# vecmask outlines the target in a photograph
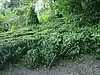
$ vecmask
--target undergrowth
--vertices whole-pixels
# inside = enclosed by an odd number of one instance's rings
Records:
[[[22,58],[24,59],[24,62],[27,67],[31,67],[32,68],[40,66],[41,65],[39,64],[48,66],[50,68],[53,64],[53,63],[58,61],[60,57],[65,58],[63,57],[70,59],[74,59],[82,55],[87,54],[92,54],[99,55],[100,51],[100,33],[99,28],[100,28],[99,24],[94,26],[88,25],[90,24],[83,22],[84,23],[80,23],[80,21],[76,22],[77,21],[70,20],[64,18],[58,19],[57,19],[37,25],[38,26],[30,30],[30,26],[26,31],[23,27],[23,30],[20,29],[10,34],[5,33],[0,33],[1,34],[4,36],[2,37],[8,37],[6,38],[1,38],[0,41],[0,65],[5,63],[12,62],[16,62]],[[20,33],[16,32],[19,31]]]

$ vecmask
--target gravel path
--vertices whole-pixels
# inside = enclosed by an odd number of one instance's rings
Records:
[[[89,58],[85,57],[83,62],[75,62],[77,63],[65,60],[61,61],[59,61],[61,62],[56,65],[58,66],[54,66],[50,69],[42,68],[42,67],[38,69],[32,70],[30,70],[24,67],[18,67],[12,66],[14,67],[8,68],[8,69],[4,71],[0,71],[0,75],[100,75],[100,60],[98,60],[94,61]]]

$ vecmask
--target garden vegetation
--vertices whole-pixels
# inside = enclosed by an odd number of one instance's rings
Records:
[[[35,4],[39,1],[31,0],[10,0],[10,2],[6,1],[3,2],[0,11],[0,69],[1,69],[6,65],[4,64],[13,63],[17,63],[23,59],[23,63],[26,67],[33,68],[39,67],[41,65],[46,65],[49,69],[56,61],[57,63],[59,59],[64,58],[71,59],[75,59],[83,55],[90,55],[90,54],[98,58],[100,57],[100,29],[100,4],[100,0],[42,0],[44,5],[44,6],[41,10],[37,11],[35,11]]]

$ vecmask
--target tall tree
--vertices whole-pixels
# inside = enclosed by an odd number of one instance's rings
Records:
[[[38,17],[37,19],[37,14],[35,13],[35,9],[31,6],[29,9],[27,16],[26,22],[27,26],[30,25],[36,24],[36,26],[39,22]]]

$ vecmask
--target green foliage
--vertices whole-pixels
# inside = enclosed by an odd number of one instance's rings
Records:
[[[4,31],[3,30],[3,28],[0,24],[0,32]]]
[[[12,9],[20,6],[21,2],[20,0],[8,0],[10,1],[6,0],[5,1],[3,4],[5,8],[12,8]]]
[[[97,21],[98,24],[99,20],[99,4],[98,6],[99,1],[84,1],[84,2],[81,0],[70,0],[64,1],[66,0],[60,1],[62,0],[56,0],[55,2],[51,1],[50,3],[51,9],[52,7],[52,3],[55,4],[55,8],[52,10],[47,10],[40,14],[39,18],[40,22],[43,22],[40,24],[38,24],[39,22],[37,16],[34,9],[31,7],[26,6],[21,8],[16,8],[12,10],[8,9],[1,13],[0,16],[0,31],[2,31],[5,29],[4,28],[3,24],[7,23],[8,24],[10,29],[8,32],[4,32],[0,33],[0,66],[3,64],[11,62],[16,62],[23,57],[24,57],[25,61],[24,62],[27,67],[33,67],[31,68],[38,67],[40,64],[48,66],[49,68],[56,62],[61,58],[67,57],[65,58],[73,59],[78,57],[83,54],[94,54],[99,57],[100,49],[99,50],[100,44],[100,40],[99,35],[100,33],[99,28],[100,30],[100,25],[92,25]],[[66,16],[63,18],[56,18],[54,12],[55,9],[57,9],[62,12],[66,13]],[[27,5],[31,3],[32,2],[28,0],[28,4],[26,0]],[[39,25],[33,27],[31,26],[37,24]],[[27,23],[27,27],[25,26]],[[64,6],[62,5],[63,3],[64,5]],[[92,24],[89,23],[91,22]],[[67,7],[66,5],[67,3]],[[27,17],[26,15],[27,13]]]
[[[26,16],[28,7],[26,6],[21,8],[16,8],[12,10],[10,9],[2,10],[1,12],[1,16],[0,17],[2,20],[2,24],[3,26],[6,22],[7,23],[11,31],[14,27],[14,29],[25,26],[26,22],[25,24],[26,18]],[[1,22],[1,21],[0,20],[0,22]]]
[[[0,21],[4,21],[7,20],[7,17],[0,13]]]
[[[11,13],[12,15],[12,20],[10,20],[10,24],[13,26],[20,27],[22,27],[26,25],[25,20],[26,22],[26,16],[28,11],[28,7],[27,6],[23,7],[14,9]]]
[[[36,14],[34,9],[32,8],[34,7],[30,7],[28,12],[26,21],[27,27],[29,25],[38,24],[39,22],[37,16],[37,14]]]
[[[83,14],[86,20],[90,23],[94,24],[99,23],[100,15],[100,4],[99,6],[100,0],[96,0],[94,1],[88,1],[84,3],[86,5],[86,9],[84,10],[84,14]],[[87,17],[88,17],[88,18],[87,19]]]
[[[50,11],[48,10],[44,11],[39,15],[39,21],[41,22],[48,21],[48,19],[50,16]]]
[[[96,24],[99,23],[100,15],[100,7],[99,3],[100,5],[100,0],[94,0],[96,1],[92,0],[62,0],[64,1],[58,0],[60,1],[56,0],[56,3],[55,4],[57,9],[61,9],[59,10],[61,11],[65,14],[68,14],[66,13],[77,15],[81,14],[83,15],[79,17],[84,19],[81,20],[83,21],[87,22],[86,21],[92,24]]]
[[[23,48],[24,44],[24,43],[20,41],[19,42],[17,41],[13,42],[15,41],[3,44],[0,44],[0,64],[2,64],[6,62],[6,64],[9,60],[11,62],[12,61],[16,61],[18,59],[15,59],[15,56],[19,55],[23,49],[24,47]]]
[[[25,57],[25,65],[30,68],[30,67],[35,68],[40,64],[40,54],[38,50],[37,49],[33,49],[28,51],[26,56]]]
[[[27,6],[22,7],[13,9],[13,13],[14,13],[18,16],[26,15],[28,11],[29,7]]]
[[[21,0],[22,5],[30,5],[31,3],[35,3],[37,1],[35,0]]]
[[[79,14],[83,11],[82,10],[81,0],[68,0],[68,12],[71,13],[75,14]]]
[[[82,16],[79,18],[83,18],[83,21],[86,21],[92,24],[96,24],[100,22],[99,21],[100,17],[99,18],[100,14],[100,4],[99,6],[100,0],[94,0],[96,1],[91,0],[87,1],[87,0],[82,1],[84,0],[73,0],[75,1],[71,0],[73,1],[69,0],[69,5],[70,3],[69,8],[69,12],[74,13],[72,14],[76,13],[74,14],[80,14],[81,12]]]
[[[95,26],[89,27],[88,23],[81,22],[81,20],[77,18],[80,16],[74,16],[70,15],[72,16],[67,16],[67,18],[55,19],[52,19],[39,25],[31,30],[30,31],[31,26],[29,26],[26,28],[22,29],[22,28],[17,30],[13,29],[14,31],[14,33],[11,29],[12,32],[4,33],[6,35],[0,34],[1,35],[7,39],[4,39],[0,40],[0,65],[3,64],[10,62],[17,62],[20,58],[21,60],[21,56],[24,57],[25,61],[24,62],[27,67],[33,67],[31,68],[37,67],[41,64],[48,66],[49,68],[62,57],[62,58],[67,57],[65,58],[73,59],[80,56],[80,55],[85,54],[96,54],[100,53],[99,46],[100,48],[100,41],[99,36],[98,38],[100,32],[99,30],[100,26],[98,25],[97,25],[98,27]],[[13,28],[12,26],[11,28]]]
[[[61,21],[63,20],[59,19],[54,22],[55,21],[53,21],[47,24],[43,25],[39,27],[41,32],[36,33],[33,40],[33,43],[30,45],[32,49],[28,51],[27,55],[25,57],[26,60],[25,63],[28,67],[33,67],[31,68],[39,66],[39,64],[47,65],[48,67],[52,66],[52,64],[58,60],[60,59],[58,58],[64,57],[68,58],[73,59],[83,54],[92,54],[99,53],[100,51],[97,49],[99,49],[99,45],[100,41],[98,39],[98,42],[93,34],[92,29],[94,29],[94,26],[93,28],[85,27],[79,28],[81,27],[74,26],[70,24],[66,25],[67,24]],[[62,25],[62,26],[60,25],[61,23]],[[65,21],[66,23],[66,20]],[[46,29],[48,30],[45,30]]]
[[[7,23],[7,17],[0,13],[0,32],[4,31],[5,27],[6,22],[5,24],[6,21]]]

